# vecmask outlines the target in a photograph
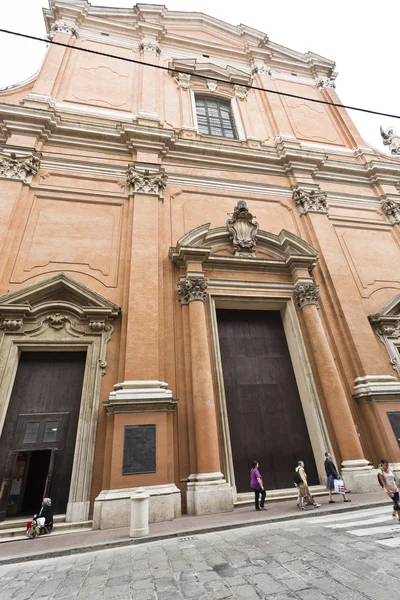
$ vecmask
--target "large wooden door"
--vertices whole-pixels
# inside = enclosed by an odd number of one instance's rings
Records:
[[[252,460],[258,460],[266,489],[278,489],[293,487],[293,473],[299,460],[304,460],[309,483],[318,484],[317,471],[296,382],[280,313],[275,311],[225,310],[217,310],[219,338],[236,485],[238,493],[249,491],[249,474]]]
[[[65,513],[68,500],[81,398],[86,356],[86,352],[22,352],[0,441],[0,482],[5,475],[6,459],[11,451],[29,452],[38,463],[35,468],[39,472],[43,472],[43,480],[45,485],[46,479],[51,478],[51,495],[54,512]],[[21,505],[26,507],[29,503],[30,486],[27,485]]]

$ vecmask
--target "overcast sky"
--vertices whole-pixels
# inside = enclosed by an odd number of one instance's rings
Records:
[[[321,0],[283,0],[279,2],[268,0],[248,0],[244,2],[234,2],[226,0],[169,0],[165,5],[171,10],[182,10],[203,12],[235,25],[242,23],[263,31],[275,42],[300,52],[312,51],[336,62],[336,69],[339,74],[336,81],[336,89],[343,103],[392,114],[400,114],[399,73],[400,0],[334,0],[328,3]],[[45,44],[27,40],[0,33],[0,87],[16,83],[32,75],[40,66],[45,50]],[[48,0],[0,0],[1,8],[0,18],[1,28],[41,36],[46,36],[41,7],[48,7]],[[400,133],[400,119],[368,115],[351,111],[351,115],[362,135],[368,143],[383,152],[388,152],[382,144],[379,127],[394,125]],[[126,0],[93,0],[92,5],[123,7],[132,7],[134,2]]]

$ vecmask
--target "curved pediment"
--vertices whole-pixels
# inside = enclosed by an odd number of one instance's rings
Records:
[[[289,231],[283,230],[278,235],[262,230],[257,229],[256,239],[252,247],[246,252],[239,252],[235,247],[233,237],[227,225],[211,228],[211,223],[205,223],[189,231],[179,239],[176,246],[170,249],[170,257],[173,262],[179,264],[184,264],[192,257],[199,256],[204,263],[224,263],[226,268],[241,267],[248,268],[252,265],[263,269],[274,268],[289,268],[294,262],[307,268],[313,268],[318,258],[318,252],[304,240]]]

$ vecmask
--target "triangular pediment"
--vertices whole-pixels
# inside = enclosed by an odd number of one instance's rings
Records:
[[[375,313],[369,316],[369,320],[374,323],[380,321],[390,321],[391,319],[396,320],[400,319],[400,294],[397,294],[388,301]]]
[[[70,310],[72,312],[88,316],[101,316],[114,319],[120,312],[119,307],[102,296],[66,274],[62,272],[52,277],[40,281],[12,292],[0,297],[0,315],[19,313],[29,315],[49,308]]]

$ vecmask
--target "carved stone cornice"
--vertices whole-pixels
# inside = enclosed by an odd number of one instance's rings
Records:
[[[240,199],[234,209],[233,213],[227,221],[226,224],[232,240],[233,242],[235,256],[255,257],[254,256],[257,240],[257,236],[259,225],[254,216],[248,209],[245,201]]]
[[[154,54],[160,55],[161,53],[161,48],[156,40],[148,39],[144,39],[140,41],[139,46],[139,50],[142,54],[146,51],[156,53]]]
[[[131,185],[131,193],[152,194],[162,197],[162,193],[167,184],[167,176],[162,168],[157,170],[143,169],[131,164],[128,168],[126,178],[127,182]]]
[[[308,191],[299,188],[293,190],[293,198],[301,214],[306,214],[310,212],[323,213],[327,214],[328,212],[327,197],[326,193],[322,191],[318,191],[314,190]]]
[[[0,178],[11,179],[22,181],[25,183],[30,183],[34,175],[38,173],[40,166],[39,153],[35,153],[18,157],[14,152],[6,153],[4,151],[0,153]]]
[[[206,279],[202,277],[197,278],[187,277],[180,281],[177,287],[178,291],[178,295],[179,301],[181,305],[185,305],[189,303],[194,300],[206,301],[206,290],[208,286],[208,283]]]
[[[57,33],[65,33],[77,37],[78,35],[78,29],[75,23],[67,22],[68,21],[56,20],[51,26],[48,37],[51,41]]]
[[[329,77],[331,78],[319,76],[316,82],[316,87],[320,90],[327,89],[325,88],[330,88],[335,89],[336,86],[335,79],[331,77]]]
[[[393,127],[389,127],[385,132],[381,125],[380,132],[383,139],[383,143],[385,146],[389,146],[392,155],[400,155],[400,134],[396,134],[396,129]]]
[[[185,90],[189,90],[190,88],[190,83],[191,75],[187,73],[178,73],[174,76],[174,80],[177,85],[177,88],[180,89]]]
[[[295,287],[294,293],[299,307],[302,308],[307,305],[312,304],[317,304],[320,295],[319,290],[319,286],[314,283],[307,284],[301,283]]]
[[[399,200],[385,196],[381,196],[381,208],[385,214],[389,219],[391,223],[400,223],[400,198]]]

